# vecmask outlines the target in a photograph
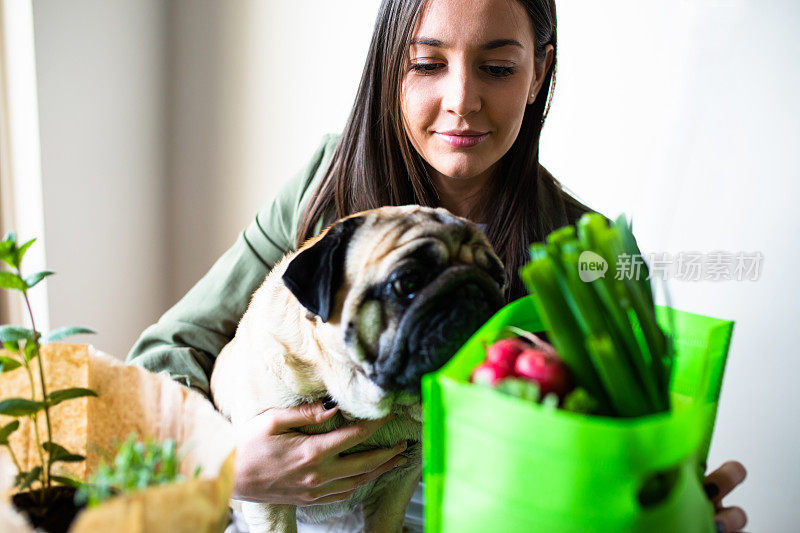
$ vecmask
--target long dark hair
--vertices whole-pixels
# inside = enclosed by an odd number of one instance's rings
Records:
[[[384,0],[380,8],[354,105],[325,175],[315,191],[301,219],[297,236],[298,246],[311,237],[315,226],[320,219],[327,217],[326,223],[359,211],[387,205],[419,204],[426,206],[439,206],[439,198],[422,158],[410,144],[402,124],[400,95],[412,32],[425,0]],[[529,243],[543,240],[550,231],[571,223],[589,209],[566,193],[557,180],[539,165],[539,139],[555,85],[557,41],[555,0],[519,0],[527,12],[534,32],[536,61],[544,60],[546,44],[554,46],[553,59],[534,103],[526,107],[520,131],[511,148],[501,159],[470,217],[474,220],[487,220],[486,234],[504,264],[511,283],[506,294],[507,302],[527,293],[517,272],[527,260]]]

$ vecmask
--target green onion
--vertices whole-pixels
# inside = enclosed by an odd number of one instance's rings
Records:
[[[602,413],[608,412],[610,408],[609,399],[589,358],[584,344],[582,331],[563,296],[552,259],[547,255],[544,245],[534,244],[531,248],[532,257],[537,258],[523,268],[522,275],[531,290],[541,297],[533,299],[547,329],[552,333],[550,337],[555,348],[575,378],[600,404],[598,410]]]
[[[672,346],[656,321],[653,296],[648,279],[648,271],[630,228],[623,215],[610,225],[600,214],[587,214],[580,219],[576,227],[568,226],[552,232],[544,243],[531,245],[531,262],[522,269],[521,276],[531,292],[556,349],[573,374],[577,384],[598,400],[600,414],[630,417],[669,410],[668,384],[671,370]],[[582,252],[592,251],[609,263],[605,275],[587,283],[580,278],[579,262]],[[631,263],[636,258],[639,262],[639,276],[631,277],[620,261],[626,256]]]

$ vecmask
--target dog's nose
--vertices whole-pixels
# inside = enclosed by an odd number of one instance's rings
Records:
[[[491,278],[473,265],[452,266],[433,283],[427,286],[405,313],[397,328],[391,347],[379,354],[374,366],[374,375],[370,378],[384,390],[402,390],[413,393],[419,393],[422,375],[436,370],[446,363],[478,328],[502,306],[503,300],[502,293]]]

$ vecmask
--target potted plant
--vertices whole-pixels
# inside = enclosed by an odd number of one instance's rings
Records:
[[[59,340],[70,335],[92,333],[88,328],[78,327],[59,328],[44,336],[37,329],[27,292],[53,272],[43,271],[24,277],[21,270],[22,259],[35,240],[34,238],[18,247],[15,234],[11,231],[0,243],[0,259],[14,270],[0,272],[0,287],[20,292],[25,302],[31,328],[7,325],[0,326],[0,340],[9,354],[0,356],[0,373],[22,368],[28,378],[30,395],[26,397],[11,397],[0,400],[0,414],[16,419],[0,426],[0,445],[5,447],[18,472],[15,479],[16,488],[20,491],[13,498],[14,505],[27,515],[33,525],[52,532],[66,531],[79,509],[74,503],[75,485],[69,478],[54,473],[53,467],[59,463],[73,463],[85,461],[85,456],[71,452],[53,439],[51,409],[64,402],[80,398],[97,396],[91,389],[79,387],[49,390],[40,358],[41,343]],[[9,443],[11,435],[20,428],[20,419],[30,419],[39,463],[29,469],[21,465]],[[39,422],[42,418],[44,422],[44,432]]]
[[[38,331],[31,315],[31,327],[1,326],[0,335],[4,348],[0,351],[0,496],[5,494],[1,471],[12,464],[18,474],[7,482],[15,504],[0,502],[0,532],[17,526],[3,520],[17,509],[32,508],[41,516],[57,515],[63,520],[52,526],[25,512],[36,528],[74,533],[95,533],[111,531],[176,532],[221,531],[227,522],[228,502],[233,486],[233,433],[229,424],[205,398],[178,383],[138,367],[128,366],[91,346],[56,342],[75,333],[91,333],[87,328],[61,328],[46,334]],[[12,270],[0,271],[0,287],[21,292],[29,311],[27,291],[53,272],[45,271],[24,277],[19,267],[25,253],[34,241],[18,245],[12,232],[0,242],[0,257]],[[61,503],[72,506],[75,489],[91,479],[85,493],[106,482],[112,497],[86,509],[63,510]],[[142,490],[129,491],[125,481],[117,487],[109,483],[110,470],[100,464],[104,457],[114,457],[118,450],[124,461],[112,476],[143,476]],[[178,462],[178,448],[186,451]],[[68,515],[78,516],[70,526]],[[131,434],[136,440],[124,441]]]

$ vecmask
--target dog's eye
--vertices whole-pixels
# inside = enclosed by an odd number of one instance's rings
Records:
[[[408,273],[395,280],[392,285],[395,293],[399,296],[407,298],[412,298],[422,287],[422,279],[420,275],[416,273]]]

